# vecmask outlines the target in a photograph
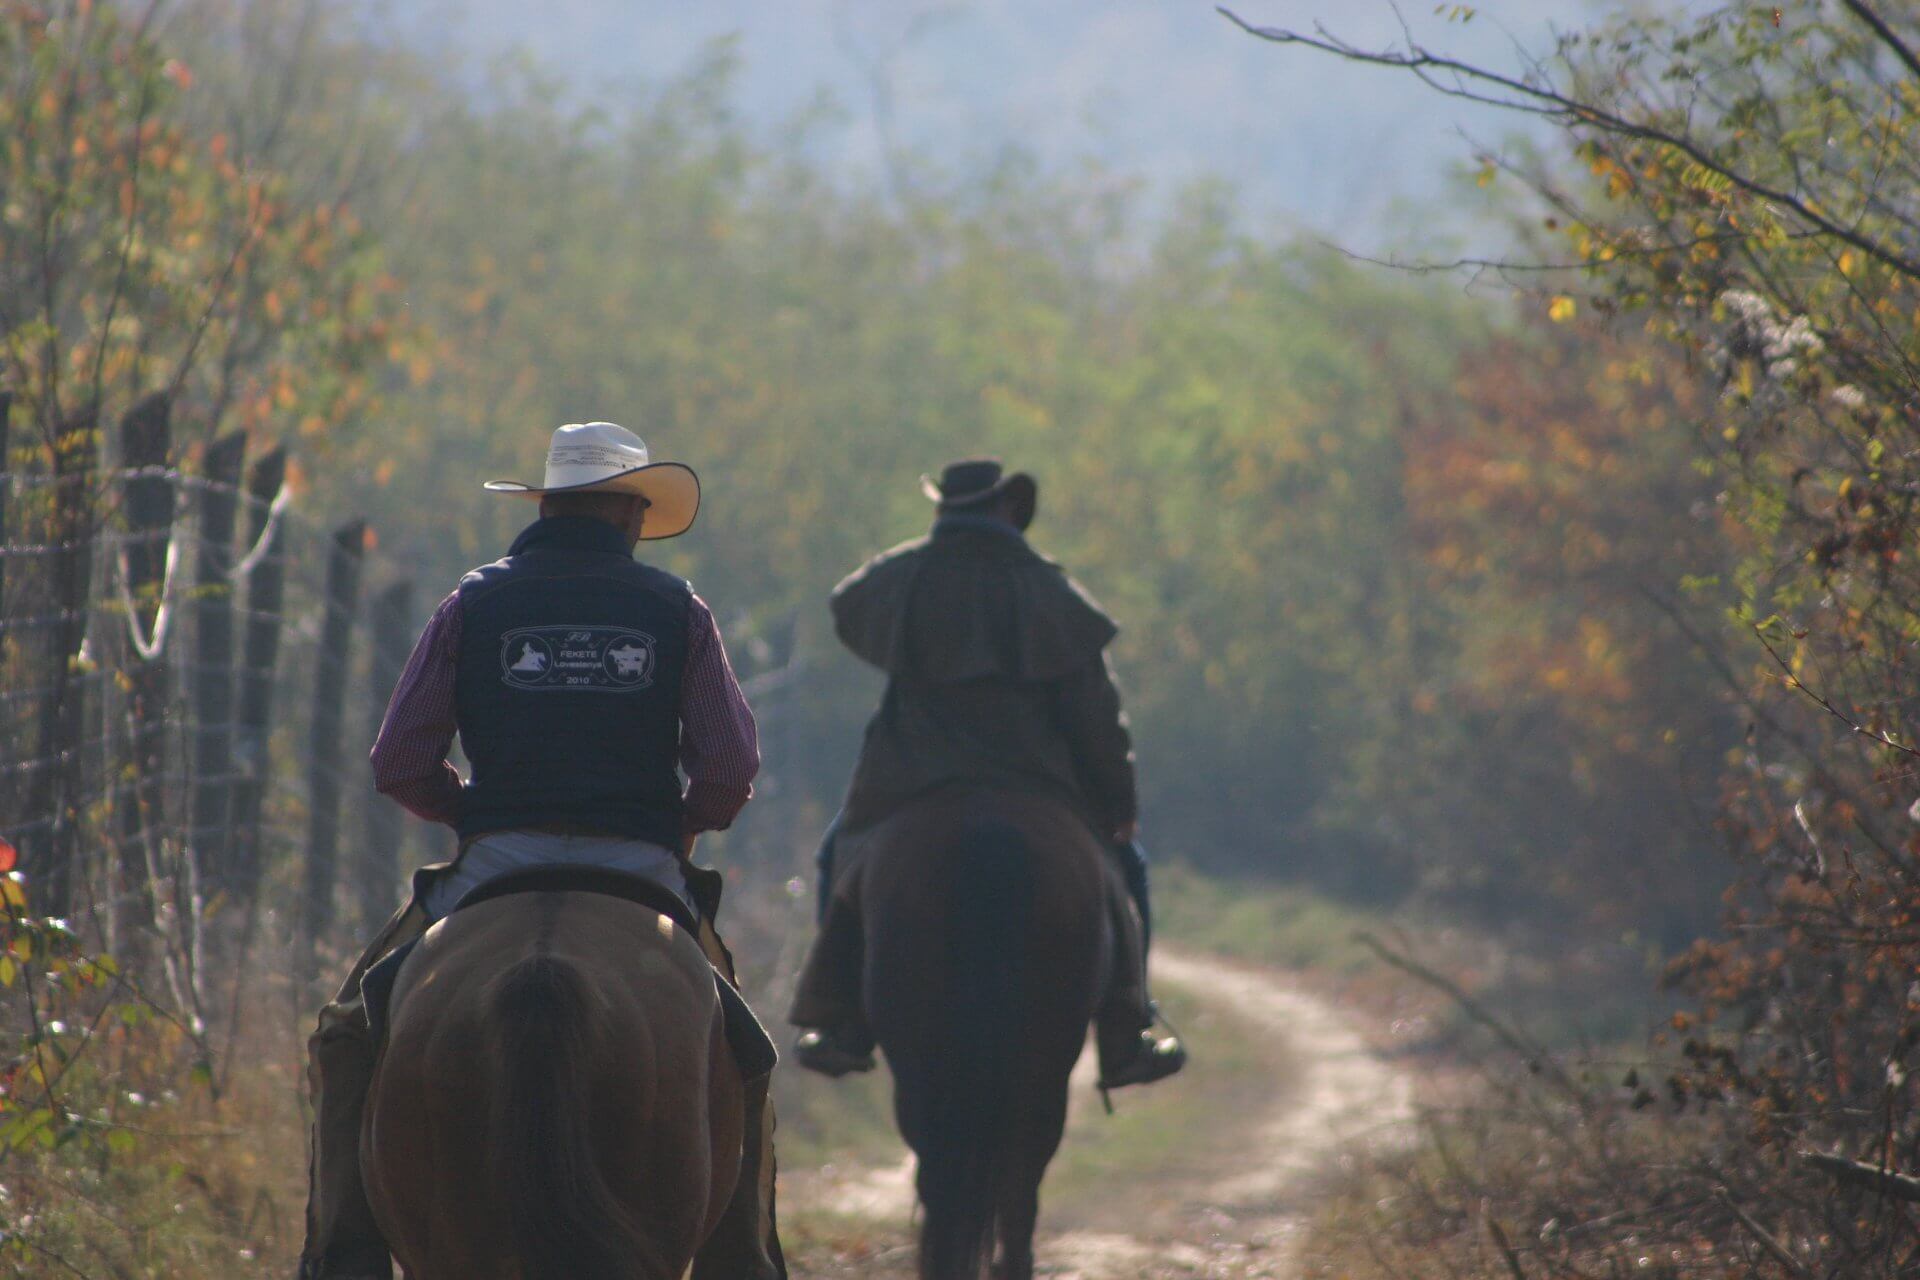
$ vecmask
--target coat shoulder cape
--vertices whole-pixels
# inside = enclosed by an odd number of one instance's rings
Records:
[[[837,585],[830,601],[838,636],[855,655],[893,676],[938,684],[995,676],[1032,681],[1055,680],[1093,661],[1117,633],[1117,627],[1090,595],[1059,566],[1036,553],[1021,540],[997,534],[972,532],[911,540],[876,557]]]

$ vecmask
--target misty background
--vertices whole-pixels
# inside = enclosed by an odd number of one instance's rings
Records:
[[[477,86],[480,68],[510,51],[523,51],[551,70],[578,103],[605,102],[640,84],[660,84],[721,51],[739,61],[730,107],[757,128],[807,116],[828,122],[808,144],[814,158],[845,181],[882,182],[891,164],[928,183],[953,182],[1015,148],[1052,167],[1098,164],[1117,179],[1144,180],[1159,199],[1197,178],[1231,182],[1248,223],[1337,237],[1346,246],[1375,253],[1445,236],[1488,242],[1478,221],[1493,205],[1462,201],[1452,189],[1474,142],[1490,148],[1543,134],[1507,112],[1441,98],[1411,77],[1282,50],[1249,38],[1204,0],[915,1],[806,0],[777,4],[721,0],[695,5],[624,0],[558,0],[533,6],[513,0],[405,0],[391,4],[328,0],[364,26],[463,65]],[[1314,26],[1368,49],[1417,43],[1516,73],[1596,12],[1592,0],[1500,0],[1471,6],[1471,19],[1442,12],[1467,7],[1365,0],[1326,6],[1292,0],[1249,0],[1229,7],[1252,25]]]

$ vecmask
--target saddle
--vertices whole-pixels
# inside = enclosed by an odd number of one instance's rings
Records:
[[[680,896],[652,879],[606,868],[563,866],[532,867],[495,877],[463,895],[449,913],[449,917],[480,903],[520,893],[541,892],[587,892],[623,899],[657,912],[697,938],[701,929],[699,918]],[[715,981],[723,1012],[725,1033],[744,1078],[751,1080],[770,1073],[779,1058],[773,1041],[738,991],[715,969]],[[384,1045],[393,989],[400,970],[418,942],[416,938],[391,952],[364,972],[360,988],[361,998],[375,1045]]]

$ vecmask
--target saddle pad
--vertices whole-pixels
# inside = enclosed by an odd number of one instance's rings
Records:
[[[465,894],[452,908],[455,913],[482,902],[509,895],[528,892],[587,892],[624,899],[663,914],[676,924],[697,936],[698,921],[683,899],[661,884],[643,877],[601,867],[556,865],[531,868],[496,876]]]

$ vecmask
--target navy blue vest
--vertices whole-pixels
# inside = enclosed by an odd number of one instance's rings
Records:
[[[541,519],[519,534],[506,558],[470,572],[458,586],[462,616],[455,690],[458,731],[472,770],[458,825],[462,838],[498,830],[557,827],[642,839],[677,849],[682,841],[681,783],[677,771],[680,691],[686,659],[691,588],[681,579],[633,560],[621,530],[598,520],[562,517]]]

